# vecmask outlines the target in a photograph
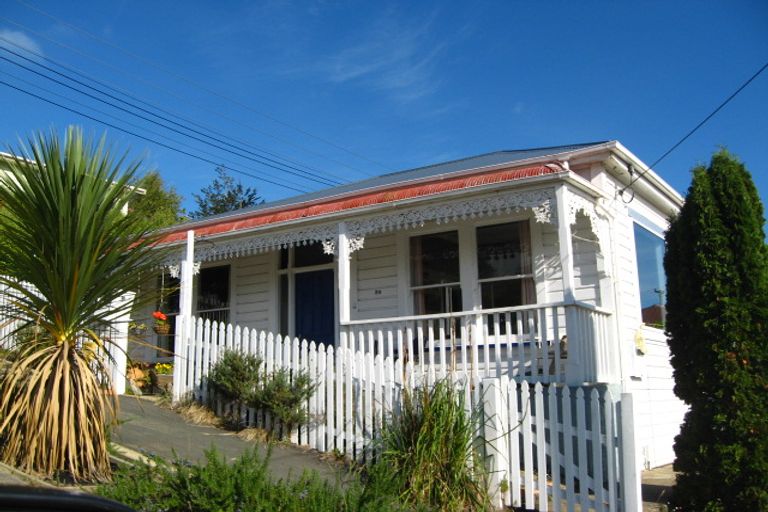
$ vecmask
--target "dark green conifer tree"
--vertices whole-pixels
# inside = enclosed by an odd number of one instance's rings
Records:
[[[751,177],[744,165],[723,149],[714,155],[708,168],[695,167],[684,207],[672,222],[666,237],[665,269],[668,277],[667,326],[675,380],[675,393],[690,406],[679,436],[675,439],[676,469],[679,473],[673,499],[675,509],[695,511],[716,510],[768,510],[768,274],[768,256],[763,229],[763,207]]]

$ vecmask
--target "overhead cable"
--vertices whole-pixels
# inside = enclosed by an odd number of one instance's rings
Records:
[[[155,140],[92,116],[48,99],[4,81],[0,79],[0,85],[4,85],[30,96],[61,108],[104,125],[110,127],[127,134],[168,149],[216,166],[220,166],[220,163],[185,151]],[[236,168],[228,166],[222,166],[227,170],[253,178],[258,180],[298,192],[302,193],[306,192],[306,190],[293,187],[281,182],[273,181],[264,177],[248,173]]]
[[[749,85],[753,81],[768,68],[768,61],[765,64],[720,104],[700,122],[649,166],[635,177],[631,179],[629,183],[618,192],[621,196],[635,183],[663,160],[676,149],[686,140],[697,131]],[[628,202],[634,199],[634,193],[631,198]]]
[[[0,72],[18,82],[22,83],[28,87],[32,87],[44,93],[61,99],[67,102],[67,104],[74,104],[80,107],[88,109],[101,115],[110,118],[123,124],[139,130],[143,133],[147,133],[170,142],[174,144],[213,158],[220,162],[236,166],[241,165],[226,158],[221,158],[221,156],[178,140],[168,137],[168,136],[131,122],[99,109],[45,88],[10,73],[4,72]],[[242,169],[258,173],[260,170],[249,167],[242,167]],[[302,186],[293,182],[286,181],[286,183],[300,188]]]
[[[200,137],[182,132],[178,129],[157,121],[105,100],[24,65],[14,60],[0,55],[0,59],[13,64],[21,68],[83,95],[148,122],[162,127],[170,131],[243,158],[267,167],[322,184],[326,186],[336,184],[321,177],[304,176],[307,172],[281,163],[267,157],[257,155],[251,156],[227,148]],[[6,51],[45,69],[87,88],[128,105],[136,109],[180,127],[194,133],[202,133],[197,130],[186,127],[176,122],[153,113],[143,108],[127,102],[70,77],[66,77],[61,73],[42,64],[37,63],[6,48],[0,46],[0,50]],[[225,141],[203,134],[203,136],[241,151],[241,149]],[[245,153],[253,153],[245,149]]]
[[[168,68],[150,59],[122,47],[85,29],[51,14],[36,6],[22,0],[15,0],[20,4],[64,25],[84,34],[90,38],[100,43],[111,47],[135,59],[145,63],[173,77],[183,81],[197,88],[227,101],[233,104],[246,109],[264,118],[293,130],[297,132],[363,160],[376,165],[383,169],[387,169],[383,164],[329,140],[286,122],[253,107],[245,103],[227,96]]]
[[[194,102],[169,89],[160,86],[154,81],[144,79],[139,76],[102,59],[97,58],[79,49],[56,40],[41,32],[7,17],[0,15],[0,19],[24,30],[40,38],[60,47],[75,53],[89,60],[114,70],[123,75],[188,104],[198,109],[225,120],[231,123],[274,140],[281,143],[340,166],[367,176],[372,174],[358,168],[280,136],[224,114],[218,110],[208,107],[199,102]]]
[[[321,173],[330,177],[340,179],[339,177],[325,170],[320,170],[260,147],[254,145],[223,133],[199,123],[191,119],[172,112],[162,107],[144,100],[117,86],[104,82],[77,69],[45,56],[40,53],[24,47],[0,35],[0,40],[17,48],[33,56],[37,59],[50,63],[91,82],[115,92],[163,113],[217,135],[228,138],[253,149],[259,152],[264,153],[289,163],[300,166],[309,171],[315,173]]]

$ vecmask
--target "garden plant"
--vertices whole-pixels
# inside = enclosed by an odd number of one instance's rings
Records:
[[[146,235],[145,219],[121,213],[135,192],[128,186],[140,166],[115,157],[103,138],[97,142],[85,138],[80,130],[69,127],[62,142],[56,134],[35,136],[8,159],[8,172],[0,172],[0,238],[8,242],[0,244],[0,283],[8,289],[2,316],[16,321],[18,326],[17,350],[0,383],[0,459],[25,470],[51,476],[61,474],[77,480],[105,480],[111,473],[107,449],[107,427],[116,416],[116,404],[106,365],[112,340],[104,334],[118,315],[125,313],[130,303],[118,300],[126,293],[136,291],[142,278],[159,263],[160,252],[149,250],[154,240]]]

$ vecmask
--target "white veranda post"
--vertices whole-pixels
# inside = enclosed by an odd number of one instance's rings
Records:
[[[570,385],[579,385],[584,381],[578,360],[580,356],[579,349],[581,340],[577,331],[573,328],[576,324],[575,297],[574,293],[575,283],[573,265],[573,253],[571,225],[568,217],[569,205],[569,191],[564,183],[556,189],[556,198],[557,220],[559,253],[562,272],[563,300],[566,306],[566,329],[568,345],[568,356],[566,366],[566,382]]]
[[[338,228],[337,248],[338,260],[338,273],[337,277],[338,287],[338,299],[340,331],[340,346],[346,347],[346,338],[345,323],[349,322],[351,318],[350,283],[351,276],[350,267],[350,247],[348,239],[347,227],[345,222],[340,222]]]
[[[186,356],[186,348],[189,338],[189,331],[191,323],[193,294],[194,256],[194,230],[188,230],[186,248],[182,257],[180,272],[180,296],[179,313],[176,319],[176,329],[174,354],[173,393],[173,402],[178,401],[181,397],[183,360]]]

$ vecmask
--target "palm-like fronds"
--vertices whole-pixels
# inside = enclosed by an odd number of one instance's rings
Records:
[[[0,432],[3,444],[0,453],[2,460],[47,474],[65,470],[78,479],[102,479],[110,474],[104,433],[116,402],[109,390],[108,373],[102,370],[105,345],[111,341],[99,334],[131,305],[116,306],[119,297],[138,288],[141,278],[159,263],[160,253],[149,250],[154,241],[143,229],[145,220],[125,215],[121,212],[133,193],[127,185],[138,169],[138,164],[125,164],[124,158],[115,159],[102,139],[96,144],[83,138],[82,131],[69,127],[62,145],[56,136],[38,135],[9,162],[9,173],[0,173],[0,238],[0,283],[10,290],[1,315],[17,322],[16,334],[34,325],[35,336],[24,338],[10,369],[0,383]]]

